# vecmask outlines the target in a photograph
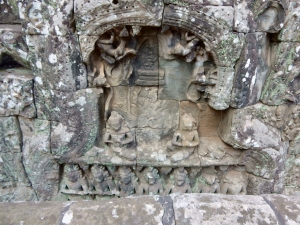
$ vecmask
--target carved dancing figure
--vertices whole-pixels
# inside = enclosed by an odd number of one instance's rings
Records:
[[[163,194],[163,188],[161,183],[159,179],[160,177],[158,173],[158,170],[152,167],[149,167],[146,175],[147,183],[144,183],[140,185],[139,190],[139,194],[147,194],[152,195]]]
[[[136,50],[128,48],[126,47],[127,39],[128,35],[129,37],[129,33],[126,27],[124,27],[121,31],[119,35],[120,39],[120,43],[119,44],[115,49],[114,44],[115,38],[115,34],[113,31],[109,31],[110,38],[108,39],[104,39],[100,38],[97,42],[97,46],[99,47],[101,51],[101,55],[104,60],[110,64],[112,64],[116,61],[120,60],[129,54],[136,54]]]
[[[185,167],[181,167],[177,169],[176,170],[174,174],[175,176],[175,180],[173,184],[169,185],[169,188],[168,186],[166,194],[177,193],[190,193],[192,192],[188,179],[188,172],[183,168]]]
[[[177,162],[187,158],[191,156],[193,153],[195,149],[199,144],[199,137],[197,129],[197,124],[194,118],[190,115],[186,113],[182,116],[182,124],[183,126],[182,130],[181,130],[177,132],[173,135],[173,139],[167,143],[167,147],[170,152],[172,162]]]
[[[111,146],[111,149],[121,157],[123,157],[129,160],[135,160],[136,157],[135,150],[131,148],[134,143],[134,139],[132,134],[130,130],[124,120],[124,119],[118,112],[112,111],[110,116],[108,120],[108,126],[106,132],[104,136],[104,142]]]
[[[83,195],[87,194],[88,187],[87,184],[85,177],[80,169],[78,165],[74,164],[75,165],[66,165],[64,171],[65,175],[65,179],[63,179],[61,187],[61,192],[63,193],[70,194],[74,194]]]
[[[91,168],[92,180],[89,186],[90,192],[91,190],[93,194],[106,195],[111,195],[113,190],[114,190],[115,186],[109,173],[105,168],[104,166],[97,165],[93,165]]]
[[[215,170],[214,166],[211,167],[203,168],[201,171],[200,177],[197,179],[196,184],[195,192],[198,193],[220,193],[220,189],[219,180],[217,175],[217,171]]]
[[[119,195],[122,196],[128,196],[135,193],[136,185],[136,181],[132,171],[131,171],[130,167],[126,166],[124,166],[119,168],[119,174],[120,180],[116,182],[116,190],[120,192]]]
[[[248,183],[248,179],[247,175],[243,168],[238,166],[232,170],[231,170],[224,175],[221,181],[220,188],[221,186],[221,193],[224,194],[241,195],[245,195],[248,193],[247,192],[246,188]]]
[[[186,62],[190,62],[196,57],[197,47],[198,44],[200,40],[193,35],[189,36],[189,32],[184,31],[180,31],[180,39],[175,41],[177,41],[177,42],[174,48],[170,50],[170,54],[173,54],[177,55],[184,56],[186,57]]]

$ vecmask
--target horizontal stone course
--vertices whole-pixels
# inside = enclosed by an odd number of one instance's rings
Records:
[[[0,224],[37,224],[41,225],[46,224],[131,224],[158,224],[162,225],[189,224],[263,224],[299,224],[300,220],[299,216],[300,210],[300,197],[279,195],[245,196],[234,196],[203,194],[174,194],[169,197],[149,196],[131,197],[115,199],[103,199],[99,201],[63,202],[26,202],[4,203],[0,203]]]

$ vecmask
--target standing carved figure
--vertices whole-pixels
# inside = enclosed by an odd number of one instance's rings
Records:
[[[146,175],[147,183],[144,183],[140,185],[139,190],[139,194],[143,194],[143,193],[151,195],[163,194],[163,188],[161,183],[159,179],[160,177],[158,173],[158,170],[152,167],[149,167]]]
[[[197,179],[196,184],[196,188],[194,188],[196,193],[220,193],[220,189],[219,180],[217,175],[217,171],[215,170],[214,166],[211,167],[203,168],[201,171],[200,177]]]
[[[64,172],[65,176],[62,182],[61,188],[61,192],[63,193],[70,194],[78,194],[83,195],[87,194],[88,187],[87,184],[85,177],[86,176],[83,176],[82,172],[79,167],[80,166],[73,164],[75,165],[66,165],[64,169]]]
[[[224,194],[243,195],[247,194],[247,190],[246,189],[248,181],[248,178],[246,172],[245,172],[243,167],[236,167],[232,170],[231,170],[224,175],[222,180],[221,181],[221,193]]]
[[[105,168],[104,166],[97,165],[93,165],[91,168],[92,180],[89,185],[89,188],[92,193],[102,195],[111,195],[111,190],[112,192],[114,188],[114,184],[111,177],[108,172]]]
[[[104,142],[108,144],[114,152],[120,156],[125,158],[129,160],[135,160],[136,156],[134,148],[133,149],[134,140],[133,136],[130,130],[124,120],[124,119],[118,112],[112,111],[110,116],[108,120],[108,126],[106,130],[106,132],[104,136]]]
[[[167,194],[176,193],[190,193],[192,192],[188,179],[188,172],[183,168],[185,167],[177,168],[174,174],[175,176],[174,175],[175,180],[173,184],[169,184],[168,188],[167,189]]]
[[[135,193],[136,185],[135,186],[136,181],[133,179],[135,178],[132,171],[131,171],[130,167],[126,166],[124,166],[119,168],[119,177],[120,177],[119,181],[116,182],[116,190],[119,191],[119,195],[122,196],[128,196]]]

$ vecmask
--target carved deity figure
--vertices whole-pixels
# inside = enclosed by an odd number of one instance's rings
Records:
[[[200,40],[193,35],[189,35],[189,32],[184,31],[180,30],[180,37],[181,38],[177,39],[175,34],[175,41],[176,43],[174,48],[170,50],[170,54],[180,55],[181,56],[185,56],[186,58],[186,62],[190,62],[196,57],[197,47],[198,44]]]
[[[76,194],[83,195],[87,194],[88,187],[87,184],[85,177],[83,175],[81,170],[78,165],[74,164],[75,165],[66,165],[64,169],[64,176],[65,176],[62,182],[61,188],[61,192],[63,193],[70,194]]]
[[[120,156],[125,158],[129,160],[135,160],[136,156],[135,154],[135,150],[133,149],[134,139],[132,134],[130,130],[124,120],[124,119],[118,112],[112,111],[110,116],[108,120],[108,126],[106,130],[106,132],[104,136],[104,142],[108,144],[114,152]]]
[[[166,194],[177,193],[190,193],[192,192],[188,179],[188,172],[183,168],[185,167],[183,167],[176,169],[176,171],[174,173],[174,182],[173,184],[169,184],[166,190],[167,190]]]
[[[91,168],[92,181],[90,182],[89,186],[90,192],[91,190],[94,194],[105,195],[111,195],[111,191],[113,191],[114,187],[115,186],[109,173],[105,168],[104,166],[97,165],[93,165]]]
[[[200,177],[197,179],[196,184],[195,192],[200,193],[198,192],[205,193],[220,193],[220,189],[219,180],[217,175],[217,171],[215,170],[214,166],[211,167],[203,168],[201,171]]]
[[[182,117],[182,129],[174,134],[172,140],[167,143],[167,147],[170,152],[171,157],[170,157],[172,162],[177,162],[187,158],[191,156],[193,153],[195,149],[199,144],[199,136],[197,130],[197,124],[195,120],[190,114],[185,113]]]
[[[118,171],[119,173],[119,178],[120,178],[116,183],[116,190],[119,191],[119,195],[122,196],[128,196],[135,193],[136,187],[136,181],[133,173],[130,168],[131,167],[125,166],[121,166]]]
[[[241,195],[245,195],[247,192],[246,188],[248,183],[248,178],[244,167],[238,166],[232,170],[228,171],[223,177],[221,181],[220,188],[221,186],[221,193],[224,194]]]
[[[119,43],[117,47],[116,48],[114,47],[115,37],[116,33],[112,30],[108,32],[109,38],[110,39],[105,39],[102,37],[97,41],[97,45],[100,49],[101,51],[101,55],[104,60],[110,64],[112,64],[116,61],[120,60],[129,54],[136,54],[135,50],[130,48],[127,48],[126,45],[127,41],[127,37],[129,37],[129,33],[126,27],[123,27],[119,34]]]
[[[143,193],[151,195],[163,194],[163,188],[161,183],[159,179],[160,177],[158,173],[158,170],[152,167],[149,167],[146,175],[147,183],[144,183],[140,185],[139,190],[139,194],[143,194]]]

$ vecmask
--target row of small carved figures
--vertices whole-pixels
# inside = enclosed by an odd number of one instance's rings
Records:
[[[248,177],[244,167],[240,166],[218,166],[218,172],[214,166],[200,168],[187,168],[189,172],[183,167],[176,168],[164,167],[158,169],[153,167],[135,168],[134,169],[128,166],[121,166],[117,168],[115,166],[107,167],[100,165],[94,165],[84,169],[84,176],[82,168],[75,164],[71,164],[64,167],[64,173],[60,187],[60,192],[65,194],[76,195],[107,195],[126,196],[134,194],[140,195],[144,194],[163,195],[174,193],[211,193],[234,194],[247,194],[246,190]],[[165,176],[168,181],[164,184]],[[221,182],[218,180],[221,176]],[[163,174],[161,177],[159,173]]]

